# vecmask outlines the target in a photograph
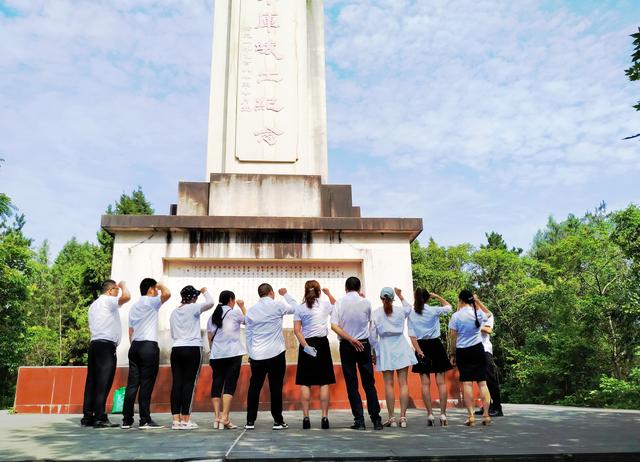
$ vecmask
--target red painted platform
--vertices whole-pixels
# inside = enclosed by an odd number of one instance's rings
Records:
[[[15,410],[19,413],[75,414],[82,412],[83,394],[86,375],[86,367],[20,367],[18,375],[15,402]],[[169,365],[162,365],[160,369],[152,397],[152,412],[169,412],[170,408],[171,373]],[[204,412],[212,410],[210,398],[211,370],[208,365],[203,365],[197,384],[193,407],[194,411]],[[289,410],[299,409],[300,388],[295,383],[296,364],[287,366],[283,395],[284,409]],[[348,401],[341,366],[337,363],[334,367],[337,383],[331,386],[331,400],[330,405],[332,409],[349,409]],[[233,404],[232,410],[239,411],[245,410],[250,371],[248,364],[243,364],[240,377]],[[460,406],[462,401],[457,370],[447,372],[447,381],[449,406]],[[410,407],[424,408],[424,404],[421,397],[419,374],[409,373],[410,393]],[[114,382],[107,403],[107,411],[111,410],[114,390],[126,385],[128,367],[119,367],[116,371]],[[265,381],[261,396],[260,410],[269,410],[268,382]],[[380,401],[384,404],[384,386],[381,372],[376,372],[376,386]],[[312,390],[312,408],[319,408],[318,390],[316,386]],[[437,399],[435,381],[432,377],[431,399]]]

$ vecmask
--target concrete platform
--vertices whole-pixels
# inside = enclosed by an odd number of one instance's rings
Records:
[[[408,429],[386,428],[382,432],[349,430],[350,412],[336,411],[330,414],[332,430],[319,430],[319,414],[312,412],[312,430],[302,431],[300,412],[286,412],[285,417],[291,428],[284,431],[271,431],[271,416],[264,412],[259,415],[256,430],[217,431],[211,430],[211,414],[195,413],[193,419],[201,425],[200,429],[192,431],[153,430],[81,429],[78,415],[28,415],[0,413],[0,459],[11,461],[34,460],[233,460],[324,460],[370,461],[375,460],[515,460],[630,461],[640,460],[640,411],[622,411],[527,405],[506,405],[504,418],[496,418],[493,426],[469,428],[463,426],[464,413],[459,410],[450,411],[450,427],[426,427],[424,411],[410,410]],[[153,416],[159,423],[170,424],[170,416],[165,413]],[[236,424],[244,423],[244,413],[234,413],[233,418]],[[119,421],[119,416],[112,416],[112,421]]]

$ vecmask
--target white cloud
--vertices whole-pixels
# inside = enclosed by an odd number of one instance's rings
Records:
[[[578,13],[563,5],[543,9],[540,1],[446,0],[326,0],[327,80],[331,180],[354,185],[354,199],[366,215],[424,216],[426,233],[447,244],[468,241],[478,243],[489,229],[500,231],[515,245],[525,246],[551,212],[560,217],[571,211],[581,213],[603,199],[620,206],[636,198],[631,192],[639,167],[640,144],[620,139],[640,130],[640,119],[630,106],[638,99],[623,73],[631,47],[628,35],[636,30],[630,13],[610,7]],[[29,233],[39,240],[50,237],[56,250],[72,235],[91,240],[105,206],[140,183],[160,214],[176,199],[178,181],[204,178],[212,24],[212,2],[205,0],[107,0],[79,2],[68,0],[5,0],[19,17],[0,16],[0,154],[7,161],[0,169],[0,189],[7,192],[27,216]]]
[[[630,185],[640,169],[640,146],[620,139],[640,130],[640,119],[630,106],[638,99],[622,70],[627,66],[632,43],[628,35],[638,28],[626,11],[612,9],[578,14],[567,8],[543,9],[538,1],[513,2],[461,0],[454,1],[342,1],[329,2],[333,14],[327,34],[330,137],[331,148],[379,159],[394,171],[400,171],[408,188],[419,192],[420,200],[398,201],[382,188],[375,193],[354,179],[355,200],[363,203],[363,212],[380,214],[391,209],[398,215],[417,215],[425,218],[425,232],[448,244],[464,241],[481,242],[485,231],[498,230],[516,245],[527,247],[536,229],[543,226],[549,213],[561,218],[570,212],[581,213],[605,200],[621,206],[637,198],[621,185]],[[366,169],[367,162],[352,154],[351,163]],[[348,181],[348,175],[340,174],[341,181]],[[373,167],[372,178],[381,170]]]

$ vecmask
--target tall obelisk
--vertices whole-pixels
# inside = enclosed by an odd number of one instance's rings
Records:
[[[207,182],[212,174],[251,174],[304,175],[320,176],[323,183],[327,182],[327,148],[323,0],[215,0],[215,13],[208,135]]]

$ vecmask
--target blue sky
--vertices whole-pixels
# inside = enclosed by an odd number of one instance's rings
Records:
[[[640,143],[620,139],[640,130],[640,114],[633,111],[639,88],[624,77],[631,50],[630,35],[640,26],[640,2],[628,0],[520,0],[516,3],[502,0],[325,0],[330,182],[353,184],[354,203],[362,206],[364,216],[415,216],[424,218],[423,241],[432,235],[440,244],[482,243],[485,231],[500,231],[509,244],[526,248],[550,215],[562,219],[569,213],[581,214],[605,200],[612,209],[637,201]],[[10,195],[27,219],[26,232],[39,243],[48,238],[55,252],[71,237],[92,241],[105,207],[140,184],[158,213],[166,214],[177,195],[177,182],[204,179],[213,9],[211,0],[106,0],[100,1],[0,0],[0,157],[6,159],[0,170],[0,190]]]

